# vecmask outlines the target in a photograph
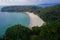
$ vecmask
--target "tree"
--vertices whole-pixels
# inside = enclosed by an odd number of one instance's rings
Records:
[[[32,34],[35,35],[39,35],[40,31],[40,27],[36,26],[32,27]]]
[[[31,30],[28,28],[24,26],[20,25],[16,25],[12,26],[12,27],[7,29],[6,34],[6,40],[29,40],[29,38],[31,34]]]
[[[31,40],[37,40],[38,38],[37,37],[39,36],[33,35],[31,36]]]
[[[41,17],[39,18],[42,18],[46,23],[50,23],[54,22],[58,20],[60,20],[60,3],[59,5],[51,6],[52,7],[47,7],[41,10],[39,14],[37,15]]]
[[[39,38],[37,39],[42,40],[60,40],[60,21],[56,21],[56,22],[50,24],[44,25],[46,26],[41,27],[41,32],[40,30]]]

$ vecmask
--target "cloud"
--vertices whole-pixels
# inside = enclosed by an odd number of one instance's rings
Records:
[[[46,3],[59,3],[60,1],[60,0],[0,0],[0,5],[34,5]]]
[[[0,0],[0,5],[36,5],[38,2],[38,0]]]

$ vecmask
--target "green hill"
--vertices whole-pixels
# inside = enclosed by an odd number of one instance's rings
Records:
[[[58,20],[60,20],[60,5],[54,5],[56,6],[52,6],[44,8],[45,9],[40,10],[40,13],[38,14],[42,19],[48,23],[54,22]]]
[[[41,11],[39,10],[43,9],[41,7],[33,6],[6,6],[2,8],[1,7],[1,12],[33,12],[36,13]]]

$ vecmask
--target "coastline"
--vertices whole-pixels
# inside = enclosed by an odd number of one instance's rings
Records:
[[[29,28],[31,28],[35,26],[37,26],[41,27],[45,22],[39,17],[33,13],[31,12],[26,12],[30,17],[30,21]]]

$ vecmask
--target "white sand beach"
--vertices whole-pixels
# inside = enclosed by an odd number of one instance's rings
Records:
[[[39,17],[33,13],[29,12],[25,12],[30,16],[30,23],[29,27],[32,28],[34,26],[39,26],[39,27],[43,25],[45,22]]]

